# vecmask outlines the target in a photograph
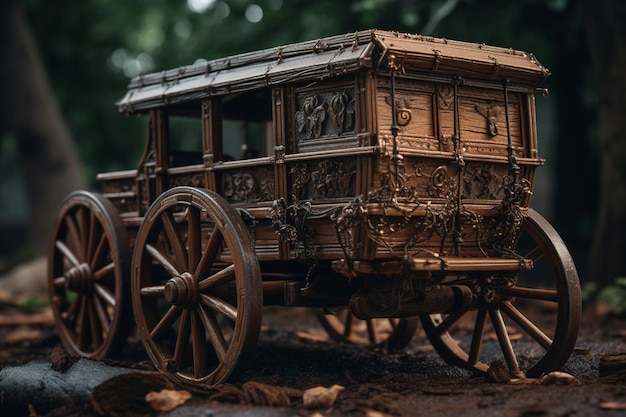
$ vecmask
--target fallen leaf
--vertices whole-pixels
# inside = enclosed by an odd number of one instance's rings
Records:
[[[599,405],[601,409],[614,410],[626,410],[626,402],[604,402]]]
[[[175,390],[164,389],[158,392],[149,392],[145,397],[145,401],[156,411],[170,411],[183,404],[193,396],[188,391],[180,390],[181,391]]]
[[[328,336],[326,332],[322,331],[317,332],[312,330],[305,331],[297,331],[296,334],[299,339],[307,341],[318,342],[328,342]]]
[[[560,383],[561,384],[568,384],[572,383],[576,381],[575,377],[567,373],[558,371],[554,371],[542,376],[539,380],[539,383],[543,385],[548,385]]]
[[[329,388],[319,386],[308,389],[303,392],[303,404],[305,408],[314,409],[326,409],[331,408],[339,393],[346,388],[339,385],[334,385]]]

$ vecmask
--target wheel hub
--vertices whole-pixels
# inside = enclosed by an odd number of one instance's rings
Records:
[[[179,276],[173,277],[165,283],[164,294],[164,298],[170,303],[177,306],[185,306],[189,307],[195,305],[198,300],[198,288],[197,283],[192,274],[186,272]]]
[[[80,265],[70,268],[65,275],[65,285],[67,289],[76,292],[83,294],[87,294],[90,293],[93,287],[93,275],[90,266],[86,263],[81,263]]]

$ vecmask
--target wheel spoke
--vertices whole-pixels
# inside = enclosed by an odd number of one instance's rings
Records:
[[[198,313],[194,311],[191,315],[191,334],[193,358],[194,378],[201,378],[207,374],[206,342],[205,338],[206,336],[205,329],[201,320],[198,316]]]
[[[528,334],[546,350],[550,348],[553,342],[551,338],[535,325],[521,312],[517,308],[507,301],[501,304],[501,309],[513,320]]]
[[[53,283],[54,287],[57,288],[64,288],[65,286],[66,280],[65,276],[62,276],[54,278]]]
[[[481,351],[485,327],[487,316],[486,310],[480,308],[477,313],[472,339],[470,350],[468,358],[468,363],[471,365],[476,365]]]
[[[145,287],[140,289],[140,293],[142,296],[153,297],[160,297],[164,296],[164,291],[165,287],[164,285],[161,285],[157,286],[153,286]]]
[[[87,260],[89,256],[89,251],[88,253],[89,245],[89,230],[90,228],[88,220],[89,216],[89,212],[86,207],[82,206],[77,209],[76,218],[80,239],[83,259],[83,261]]]
[[[541,300],[554,302],[558,302],[558,294],[557,290],[549,289],[532,288],[513,286],[515,287],[505,288],[500,291],[504,295],[512,297],[536,300]]]
[[[235,279],[235,266],[231,264],[227,267],[223,269],[209,277],[203,280],[199,284],[199,291],[205,291],[213,287],[221,285],[231,281]]]
[[[80,238],[79,230],[77,225],[75,221],[72,217],[68,215],[65,219],[68,229],[69,239],[74,249],[74,253],[77,260],[77,264],[84,260],[84,256],[82,242]]]
[[[181,275],[178,271],[163,254],[161,254],[157,248],[150,244],[145,245],[145,250],[151,255],[154,260],[164,268],[169,275],[173,277]]]
[[[100,238],[97,246],[92,256],[89,264],[91,269],[94,270],[96,269],[100,262],[104,253],[105,253],[104,249],[107,242],[107,236],[103,233]]]
[[[378,343],[377,341],[377,337],[376,332],[374,320],[370,319],[367,319],[366,322],[368,337],[370,344],[374,345]]]
[[[87,332],[88,321],[87,314],[88,316],[87,308],[87,304],[84,296],[80,296],[80,308],[77,319],[76,324],[76,329],[79,349],[83,351],[87,349],[87,339],[86,339],[88,331]]]
[[[88,309],[89,325],[91,333],[91,337],[94,350],[98,348],[102,343],[102,334],[96,311],[95,312],[93,296],[87,300]]]
[[[344,323],[345,323],[343,334],[347,339],[349,339],[352,333],[354,325],[354,323],[356,319],[354,315],[352,314],[350,310],[345,310],[345,319]]]
[[[222,300],[212,296],[204,294],[200,294],[202,304],[213,310],[217,311],[223,314],[227,317],[234,322],[237,317],[237,308]]]
[[[499,310],[489,310],[489,314],[506,362],[508,367],[512,374],[518,376],[522,374],[520,370],[510,338],[506,329],[505,323]]]
[[[215,260],[217,256],[219,249],[223,242],[223,237],[220,230],[214,227],[210,235],[206,245],[205,250],[199,262],[194,274],[199,279],[207,275]]]
[[[86,248],[86,252],[85,257],[87,260],[92,259],[94,246],[94,241],[96,237],[96,226],[99,224],[95,217],[94,211],[89,211],[89,232],[87,235],[88,237],[86,241],[87,243]]]
[[[72,302],[72,303],[67,310],[67,311],[62,314],[62,317],[67,324],[75,322],[77,318],[76,316],[76,312],[79,307],[81,303],[81,297],[77,295]]]
[[[98,317],[104,334],[108,334],[110,330],[110,320],[102,304],[97,297],[93,297],[93,303]]]
[[[93,277],[94,281],[98,281],[102,279],[103,277],[113,273],[115,272],[115,264],[112,262],[98,270],[93,272]]]
[[[542,248],[538,246],[535,246],[524,258],[532,260],[534,264],[535,263],[544,257],[545,254]]]
[[[160,339],[163,333],[171,327],[173,323],[177,320],[181,313],[182,308],[177,306],[171,306],[161,319],[151,331],[150,333],[150,337],[155,340]]]
[[[445,319],[441,320],[436,326],[437,331],[442,334],[449,330],[463,315],[467,313],[468,309],[462,309],[460,310],[448,315]]]
[[[171,246],[178,269],[183,270],[188,270],[187,263],[187,256],[182,238],[180,234],[173,216],[170,211],[165,211],[161,216],[163,227],[166,233],[168,241]]]
[[[183,362],[189,341],[189,337],[191,329],[189,321],[189,310],[184,309],[181,314],[174,354],[173,358],[177,368],[180,368]]]
[[[80,265],[79,259],[75,256],[71,249],[63,242],[59,240],[58,240],[56,241],[55,242],[55,246],[61,253],[72,265],[72,266],[77,267]]]
[[[189,258],[188,259],[188,271],[195,271],[198,265],[198,263],[201,257],[201,236],[200,215],[200,211],[194,207],[189,207],[187,213],[188,231],[187,229]]]
[[[200,307],[198,311],[199,314],[206,331],[209,337],[209,340],[212,345],[219,362],[223,362],[226,355],[227,343],[216,318],[212,311],[207,312],[205,308]]]
[[[117,303],[114,295],[109,289],[102,285],[95,283],[94,284],[94,290],[105,302],[107,304],[112,307],[115,307]]]

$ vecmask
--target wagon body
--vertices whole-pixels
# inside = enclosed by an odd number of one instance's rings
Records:
[[[245,227],[232,242],[216,252],[221,262],[237,264],[237,246],[259,263],[262,304],[327,307],[348,306],[358,318],[422,316],[438,350],[452,362],[483,371],[474,342],[468,354],[458,352],[439,327],[440,315],[479,310],[477,323],[482,323],[489,308],[480,308],[496,292],[516,287],[519,273],[533,269],[536,258],[520,255],[516,248],[525,231],[546,251],[556,275],[554,292],[537,294],[520,288],[514,295],[554,299],[559,306],[557,330],[550,337],[533,330],[520,315],[505,309],[548,350],[548,366],[561,366],[563,357],[552,358],[552,340],[561,332],[570,351],[577,326],[577,278],[568,254],[563,254],[559,238],[539,220],[527,220],[536,168],[543,164],[537,150],[534,97],[549,72],[530,54],[510,49],[383,31],[371,30],[234,56],[133,79],[125,96],[116,104],[125,114],[146,114],[149,121],[145,152],[136,170],[100,174],[104,199],[114,206],[133,253],[133,304],[142,304],[141,297],[158,293],[178,308],[187,308],[192,301],[179,295],[196,284],[179,272],[166,272],[163,287],[138,283],[152,275],[144,270],[170,253],[191,251],[196,238],[200,249],[211,246],[211,236],[221,223],[200,220],[211,209],[198,202],[198,220],[187,217],[194,204],[182,201],[209,198],[189,190],[206,190],[239,219],[226,228]],[[239,287],[238,282],[224,298],[236,306],[238,293],[258,291]],[[501,340],[507,362],[514,371],[520,370],[506,340]],[[150,233],[158,221],[165,237],[157,238]],[[218,381],[214,375],[209,379],[181,377],[204,384]],[[494,327],[503,334],[503,321],[493,314]],[[159,325],[146,321],[149,339]],[[209,319],[202,315],[197,319],[210,328]],[[189,255],[189,265],[203,263]],[[153,253],[145,261],[140,251]],[[167,271],[177,269],[163,260]],[[199,233],[191,232],[196,221]],[[158,240],[171,240],[164,247]]]

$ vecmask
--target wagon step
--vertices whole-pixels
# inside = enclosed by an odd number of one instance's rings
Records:
[[[461,272],[514,271],[529,270],[533,268],[533,262],[529,259],[516,259],[485,257],[465,257],[443,256],[430,256],[426,257],[416,257],[408,260],[408,265],[410,270],[416,272]],[[405,266],[405,260],[392,260],[390,261],[373,262],[365,261],[355,261],[352,266],[351,270],[358,274],[396,274],[401,272]],[[333,262],[333,267],[338,271],[347,271],[349,267],[345,260],[341,260]]]

